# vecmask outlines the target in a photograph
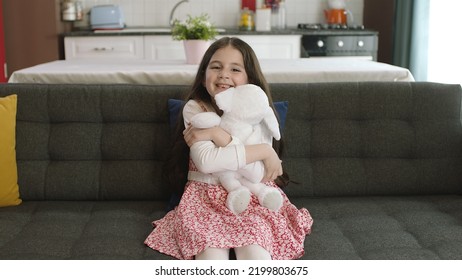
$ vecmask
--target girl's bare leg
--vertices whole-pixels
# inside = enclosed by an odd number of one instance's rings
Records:
[[[272,260],[271,256],[267,250],[260,246],[255,244],[251,244],[253,245],[249,245],[237,248],[234,249],[236,254],[236,259],[239,260]]]
[[[229,260],[229,249],[208,247],[203,251],[197,254],[195,257],[196,260]]]

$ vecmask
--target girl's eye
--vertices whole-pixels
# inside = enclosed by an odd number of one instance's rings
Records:
[[[233,71],[236,72],[241,72],[241,70],[237,68],[234,68]]]

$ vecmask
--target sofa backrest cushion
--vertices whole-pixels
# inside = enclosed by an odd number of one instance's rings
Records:
[[[406,83],[363,82],[361,83],[295,84],[273,84],[272,91],[274,100],[288,100],[290,105],[286,123],[286,154],[283,162],[289,173],[291,179],[301,183],[292,185],[285,190],[295,196],[315,196],[435,194],[462,193],[462,140],[461,117],[461,85],[448,85],[422,82]]]
[[[169,193],[168,188],[159,180],[162,165],[166,158],[170,143],[168,117],[167,100],[172,97],[181,98],[187,88],[168,86],[157,87],[124,85],[44,85],[8,84],[1,87],[1,95],[14,91],[18,95],[17,130],[17,155],[19,182],[21,195],[24,200],[134,200],[145,199],[162,200],[167,198]]]

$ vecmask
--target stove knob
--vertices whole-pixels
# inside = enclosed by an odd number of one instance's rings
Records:
[[[324,46],[324,42],[322,40],[318,40],[317,42],[317,46],[320,48],[322,48]]]
[[[364,47],[364,41],[360,40],[359,42],[358,40],[358,47]]]
[[[337,47],[341,47],[340,48],[344,46],[344,42],[340,40],[341,41],[338,41],[337,45],[339,46]]]

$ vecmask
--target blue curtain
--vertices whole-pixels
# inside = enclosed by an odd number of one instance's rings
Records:
[[[427,81],[428,43],[429,10],[430,0],[395,0],[394,38],[393,51],[393,64],[399,66],[404,67],[409,69],[417,81]]]

